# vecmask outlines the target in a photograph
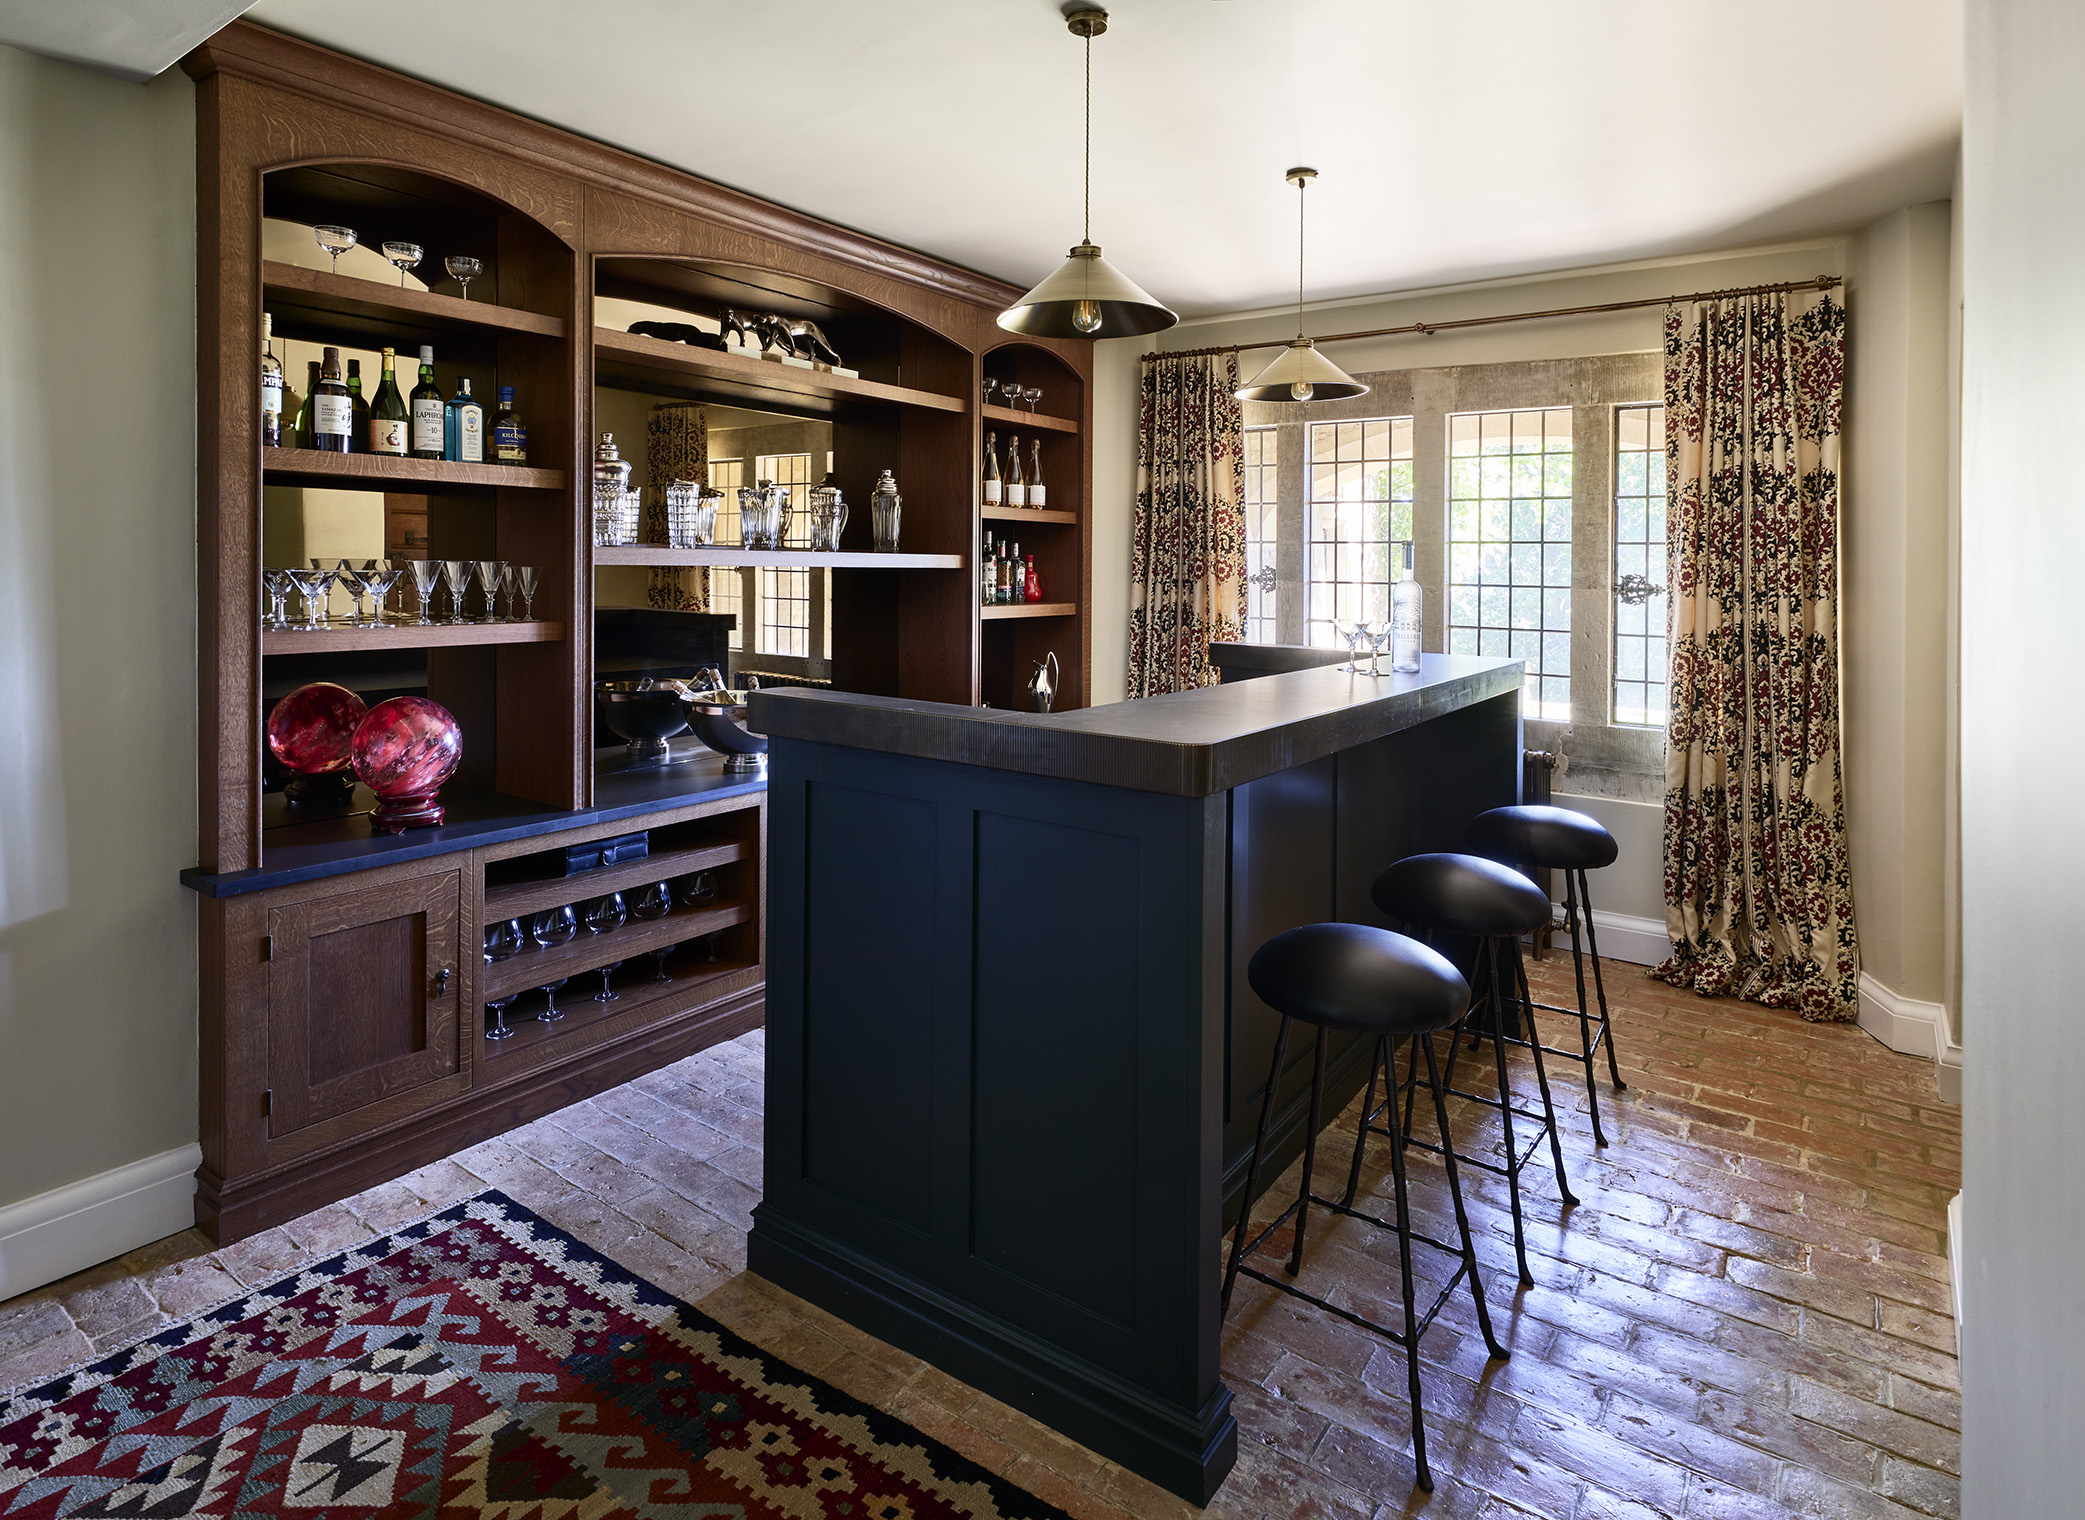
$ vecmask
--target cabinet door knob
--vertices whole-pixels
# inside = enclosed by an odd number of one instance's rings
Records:
[[[434,992],[437,997],[446,993],[452,974],[452,968],[444,967],[436,975],[434,979]]]

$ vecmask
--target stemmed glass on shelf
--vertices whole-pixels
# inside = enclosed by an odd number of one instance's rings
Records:
[[[484,959],[488,964],[511,958],[523,948],[526,942],[520,920],[514,919],[488,925],[484,931]],[[504,1010],[520,996],[517,991],[500,998],[488,1000],[486,1006],[494,1014],[495,1026],[484,1033],[488,1041],[512,1037],[514,1031],[504,1023]]]
[[[431,612],[434,592],[442,571],[442,562],[435,560],[406,560],[405,566],[413,582],[418,598],[417,626],[429,626],[435,622]]]
[[[1366,635],[1371,652],[1371,661],[1367,673],[1374,678],[1387,674],[1380,669],[1380,656],[1391,636],[1394,624],[1388,617],[1372,621],[1367,624]]]
[[[478,560],[473,562],[484,604],[483,623],[494,623],[500,621],[497,611],[496,598],[497,590],[504,567],[504,562],[497,560]]]
[[[515,588],[520,594],[523,604],[522,621],[532,621],[532,599],[538,583],[538,568],[533,566],[515,566],[514,570],[515,576]]]
[[[655,921],[669,915],[672,905],[672,893],[670,885],[664,881],[644,885],[631,894],[628,905],[630,917],[640,922]],[[665,973],[665,963],[674,948],[670,945],[648,952],[655,958],[657,965],[653,982],[669,982],[673,979]]]
[[[354,229],[339,225],[321,224],[314,227],[314,234],[318,246],[332,256],[332,273],[338,274],[338,256],[358,245],[358,235]]]
[[[537,943],[546,950],[568,943],[579,933],[579,924],[574,910],[569,904],[537,913],[532,924],[532,934]],[[539,1021],[547,1023],[562,1019],[565,1014],[555,1006],[554,993],[565,985],[567,978],[560,977],[537,986],[546,995],[546,1008],[537,1015]]]
[[[1341,673],[1363,673],[1358,664],[1359,647],[1366,638],[1368,625],[1365,619],[1333,619],[1333,628],[1336,635],[1346,643],[1349,653],[1348,663],[1337,667]]]
[[[585,921],[588,932],[595,934],[605,934],[623,926],[628,916],[626,906],[620,893],[611,893],[594,901],[586,907]]]
[[[1040,399],[1043,393],[1040,387],[1032,386],[1021,389],[1020,393],[1025,403],[1024,409],[1032,413],[1036,404]]]
[[[305,630],[322,630],[328,626],[327,600],[336,576],[336,571],[313,566],[305,569],[290,568],[285,572],[305,604],[305,621],[298,626]]]
[[[361,571],[349,559],[337,559],[334,570],[338,585],[350,596],[352,609],[347,626],[360,626],[363,621],[363,602],[368,590]],[[373,569],[374,561],[364,561],[364,569]],[[319,568],[319,561],[313,560],[313,568]]]
[[[473,572],[473,562],[461,559],[440,561],[442,577],[447,586],[451,600],[450,616],[444,620],[447,625],[461,625],[465,620],[463,614],[464,600],[469,588]]]
[[[602,990],[594,996],[594,1000],[603,1003],[619,1000],[620,995],[612,990],[611,981],[612,973],[620,968],[625,962],[618,960],[597,968],[602,980]]]
[[[373,598],[372,620],[373,626],[383,626],[386,618],[386,603],[391,590],[405,573],[405,561],[384,559],[375,561],[360,576]]]
[[[498,1040],[511,1037],[517,1032],[505,1024],[504,1015],[505,1009],[517,1000],[520,995],[518,991],[508,993],[505,997],[489,1000],[485,1006],[494,1014],[495,1022],[493,1027],[485,1031],[485,1039],[490,1040]]]
[[[983,382],[983,402],[988,406],[992,404],[993,397],[1000,387],[1000,383],[996,378],[987,377]]]
[[[462,287],[462,299],[468,301],[468,284],[483,272],[483,262],[476,257],[452,254],[445,258],[444,265],[447,272]]]
[[[293,589],[289,572],[278,568],[263,568],[262,575],[264,588],[270,600],[270,610],[264,622],[264,629],[281,630],[289,627],[286,606],[288,594]]]
[[[382,249],[387,259],[399,269],[401,288],[405,286],[407,272],[418,265],[425,253],[421,245],[403,241],[387,241],[382,244]]]

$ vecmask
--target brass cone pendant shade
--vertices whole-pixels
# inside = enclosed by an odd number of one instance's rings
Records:
[[[1285,178],[1299,190],[1298,336],[1249,382],[1234,393],[1237,399],[1248,401],[1304,402],[1351,398],[1367,394],[1370,388],[1354,379],[1316,349],[1312,340],[1303,335],[1303,191],[1317,173],[1313,168],[1293,168]]]
[[[1073,11],[1067,18],[1069,30],[1086,41],[1086,237],[1066,255],[1068,261],[996,318],[1000,327],[1023,335],[1078,339],[1096,339],[1144,334],[1171,327],[1179,321],[1177,315],[1108,263],[1090,239],[1091,39],[1106,30],[1107,12],[1096,8]]]

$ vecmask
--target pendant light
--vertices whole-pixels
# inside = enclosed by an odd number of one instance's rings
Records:
[[[1249,383],[1234,393],[1237,399],[1251,401],[1302,402],[1351,398],[1368,394],[1369,387],[1357,381],[1324,356],[1303,332],[1304,274],[1304,240],[1303,191],[1318,174],[1313,168],[1301,167],[1289,169],[1285,179],[1299,190],[1298,336]]]
[[[997,317],[999,327],[1025,335],[1057,338],[1096,339],[1145,334],[1174,326],[1180,318],[1108,263],[1090,239],[1091,119],[1091,39],[1107,30],[1107,12],[1101,8],[1080,8],[1067,14],[1068,30],[1086,42],[1085,231],[1080,244],[1069,250],[1066,263]]]

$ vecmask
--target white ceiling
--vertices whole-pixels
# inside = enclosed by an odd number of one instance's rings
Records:
[[[136,81],[147,80],[169,68],[198,43],[246,10],[252,0],[73,0],[0,0],[0,42],[95,68]]]
[[[1948,195],[1961,109],[1961,0],[1113,0],[1109,33],[1095,41],[1094,238],[1119,267],[1186,316],[1253,309],[1294,299],[1295,194],[1282,180],[1288,165],[1313,164],[1309,292],[1315,300],[1751,244],[1852,228],[1900,205]],[[1024,286],[1050,270],[1079,236],[1081,45],[1064,30],[1058,0],[510,0],[493,7],[400,0],[259,0],[250,18]]]

